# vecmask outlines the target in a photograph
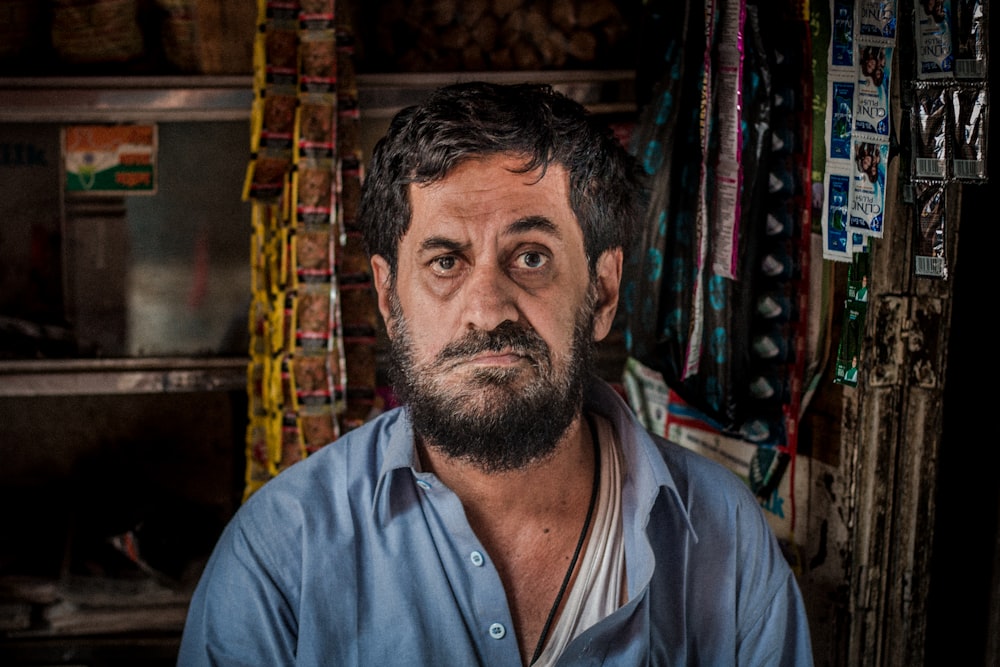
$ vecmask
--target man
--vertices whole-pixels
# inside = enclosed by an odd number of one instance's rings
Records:
[[[405,407],[387,412],[283,472],[249,498],[222,535],[193,598],[180,652],[180,665],[781,665],[812,665],[808,628],[797,583],[748,487],[727,469],[647,433],[615,391],[592,375],[593,345],[609,332],[618,300],[624,250],[642,205],[633,162],[611,133],[594,124],[579,105],[543,86],[470,83],[443,88],[422,105],[399,112],[372,155],[359,210],[380,305],[391,343],[391,380]]]

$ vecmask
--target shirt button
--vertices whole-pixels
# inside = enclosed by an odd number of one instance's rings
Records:
[[[429,488],[431,488],[430,484],[423,480],[417,480],[417,485],[422,489],[426,491],[431,489]]]
[[[473,564],[478,567],[482,566],[485,562],[482,554],[478,551],[472,551],[470,555],[470,559]]]
[[[491,637],[498,640],[503,638],[506,634],[506,630],[504,626],[499,623],[494,623],[490,626],[489,630]]]

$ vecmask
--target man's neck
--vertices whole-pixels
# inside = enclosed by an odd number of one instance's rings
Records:
[[[448,457],[432,447],[420,445],[421,465],[425,471],[432,472],[460,498],[470,525],[495,565],[506,592],[523,660],[526,664],[535,648],[564,578],[576,579],[572,572],[567,576],[567,568],[579,543],[594,490],[595,444],[585,418],[577,417],[550,456],[517,471],[489,472],[477,466]]]

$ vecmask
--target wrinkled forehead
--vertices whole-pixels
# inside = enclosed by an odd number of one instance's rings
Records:
[[[581,235],[576,217],[570,205],[568,190],[568,176],[563,168],[553,165],[546,169],[537,168],[522,172],[523,163],[515,158],[495,156],[487,159],[467,161],[454,169],[444,178],[426,183],[412,183],[408,186],[411,209],[410,229],[418,225],[424,234],[428,229],[488,228],[493,233],[513,234],[518,232],[556,230],[570,238]]]

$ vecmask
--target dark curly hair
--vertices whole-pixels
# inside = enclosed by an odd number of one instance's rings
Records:
[[[499,154],[524,156],[523,172],[554,164],[562,165],[569,173],[571,206],[582,228],[589,269],[593,275],[598,257],[606,250],[630,245],[632,229],[641,213],[643,192],[640,173],[634,159],[607,126],[596,121],[582,105],[545,84],[499,84],[480,82],[464,82],[439,88],[422,104],[405,108],[394,117],[385,136],[375,146],[364,181],[357,219],[369,254],[382,256],[388,263],[393,277],[396,273],[398,244],[410,226],[411,212],[408,191],[410,183],[428,184],[442,179],[465,160]]]

